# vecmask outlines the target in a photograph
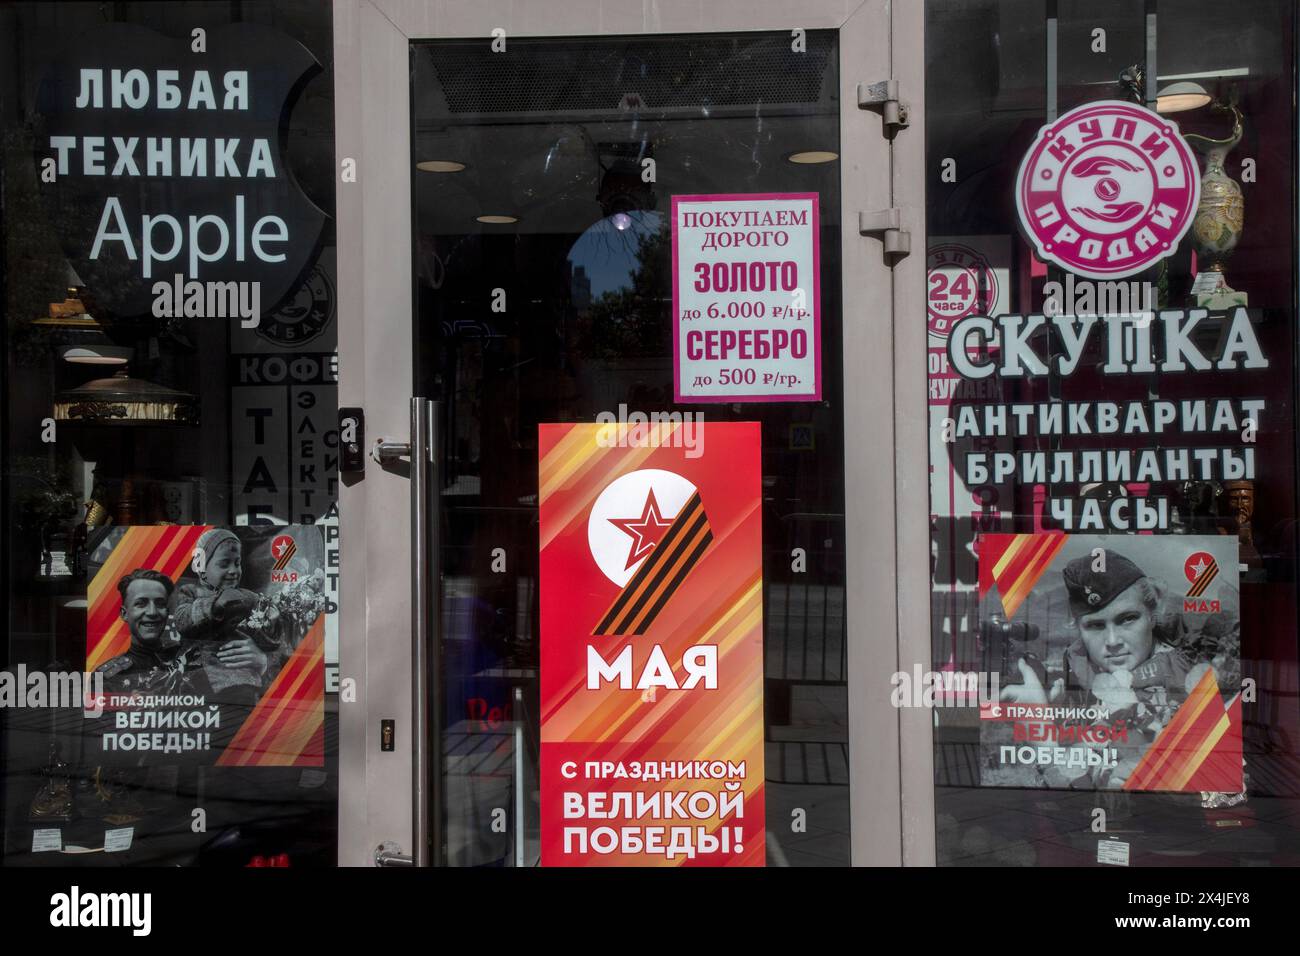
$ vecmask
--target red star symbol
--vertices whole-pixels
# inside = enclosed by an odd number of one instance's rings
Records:
[[[273,547],[273,551],[274,551],[277,557],[282,556],[287,549],[288,546],[287,543],[282,543],[278,545]]]
[[[630,568],[651,552],[661,539],[673,522],[663,519],[652,488],[650,489],[641,516],[637,518],[607,519],[613,524],[633,539],[625,569]]]

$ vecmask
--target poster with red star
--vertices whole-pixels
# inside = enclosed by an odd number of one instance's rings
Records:
[[[320,527],[309,525],[203,526],[162,525],[115,527],[88,556],[90,578],[87,589],[86,668],[97,683],[96,709],[86,712],[85,753],[98,763],[127,765],[188,763],[229,767],[324,766],[325,618],[328,613],[326,544]]]
[[[762,677],[762,547],[759,423],[687,423],[543,424],[539,428],[541,632],[541,849],[543,865],[762,866],[765,858]]]
[[[1048,533],[986,534],[980,538],[979,631],[985,679],[980,685],[981,786],[1142,791],[1199,792],[1205,809],[1230,806],[1247,800],[1243,761],[1243,664],[1241,653],[1240,545],[1236,535],[1116,535]]]

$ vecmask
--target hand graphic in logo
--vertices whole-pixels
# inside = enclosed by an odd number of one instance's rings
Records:
[[[1114,174],[1128,173],[1142,175],[1143,169],[1119,157],[1107,156],[1095,156],[1083,160],[1070,170],[1071,175],[1081,178],[1099,177],[1093,187],[1093,194],[1105,204],[1099,209],[1080,205],[1072,207],[1072,211],[1096,221],[1111,223],[1122,223],[1139,215],[1145,207],[1143,203],[1135,201],[1117,202],[1124,191],[1123,183]]]

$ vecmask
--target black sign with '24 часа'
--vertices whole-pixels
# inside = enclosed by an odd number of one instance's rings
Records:
[[[256,24],[234,24],[174,39],[142,26],[118,23],[80,35],[46,73],[37,96],[35,159],[42,197],[69,261],[104,310],[123,317],[149,314],[159,281],[259,282],[261,309],[268,312],[297,287],[315,258],[326,216],[302,191],[286,163],[287,119],[303,86],[322,67],[298,41]]]

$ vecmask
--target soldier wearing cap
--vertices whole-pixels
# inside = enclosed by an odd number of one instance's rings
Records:
[[[121,597],[120,617],[126,622],[130,637],[130,649],[96,668],[96,673],[103,675],[105,690],[109,693],[194,692],[207,693],[208,685],[199,663],[181,651],[181,645],[168,630],[168,602],[175,585],[167,575],[152,569],[136,569],[118,579],[117,587]]]
[[[1071,785],[1093,788],[1120,788],[1180,702],[1191,661],[1175,645],[1180,643],[1181,615],[1164,612],[1164,588],[1128,558],[1109,549],[1071,560],[1062,572],[1072,619],[1079,636],[1064,651],[1064,677],[1055,681],[1049,693],[1032,669],[1021,661],[1024,686],[1009,687],[1002,697],[1018,702],[1105,706],[1107,719],[1085,724],[1104,723],[1111,728],[1123,727],[1127,737],[1106,742],[1116,762],[1091,769]]]
[[[1170,644],[1182,620],[1177,616],[1162,615],[1163,588],[1149,578],[1133,561],[1114,551],[1107,549],[1071,560],[1062,572],[1072,619],[1079,636],[1067,648],[1064,657],[1065,676],[1054,683],[1049,692],[1032,669],[1022,661],[1020,667],[1025,682],[1005,688],[1001,699],[1026,704],[1057,702],[1068,694],[1079,702],[1109,691],[1118,684],[1131,689],[1140,701],[1143,689],[1181,688],[1191,663]],[[1102,675],[1114,675],[1114,679],[1097,680]]]
[[[1079,557],[1070,562],[1063,572],[1070,608],[1079,636],[1066,651],[1066,690],[1091,690],[1098,674],[1126,672],[1132,676],[1131,686],[1141,700],[1143,690],[1161,687],[1181,690],[1191,663],[1168,642],[1177,638],[1169,629],[1181,625],[1181,619],[1161,620],[1162,590],[1132,560],[1106,548],[1100,555]]]

